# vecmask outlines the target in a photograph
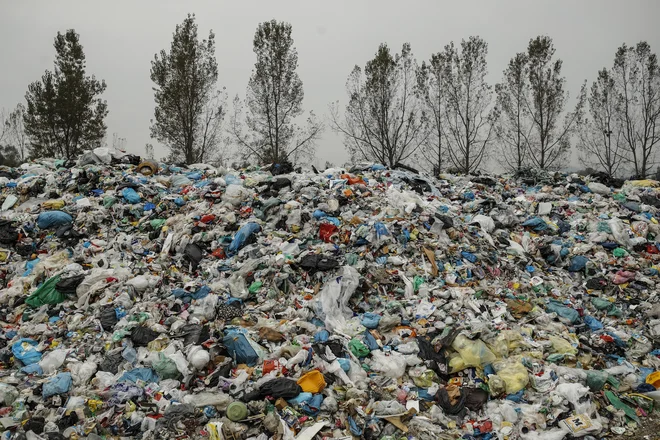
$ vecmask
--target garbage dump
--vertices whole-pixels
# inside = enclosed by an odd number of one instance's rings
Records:
[[[0,170],[0,267],[2,326],[0,341],[0,427],[3,439],[322,439],[592,439],[634,433],[644,426],[660,398],[660,304],[658,300],[660,183],[651,180],[620,182],[567,174],[523,173],[513,177],[443,175],[438,179],[372,164],[320,172],[256,168],[232,171],[203,164],[185,166],[157,163],[94,150],[77,161],[42,160]]]

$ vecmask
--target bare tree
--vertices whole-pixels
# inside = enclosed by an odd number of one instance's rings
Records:
[[[446,56],[450,61],[446,69],[445,75],[447,83],[447,103],[445,111],[449,158],[455,168],[464,173],[469,173],[478,170],[489,151],[489,147],[493,140],[494,122],[497,117],[497,109],[491,107],[492,93],[491,86],[486,83],[487,67],[486,56],[488,51],[486,42],[479,37],[470,37],[467,41],[462,39],[460,51],[452,43],[445,47]]]
[[[624,143],[622,127],[617,115],[617,99],[615,91],[615,82],[606,68],[598,72],[598,78],[592,85],[588,99],[589,117],[581,119],[578,126],[580,158],[581,163],[587,167],[595,167],[605,172],[608,176],[613,177],[617,174],[625,158],[626,150]]]
[[[446,167],[447,153],[447,144],[445,137],[446,100],[447,96],[446,89],[447,85],[445,75],[451,62],[444,51],[432,55],[429,63],[423,62],[417,74],[419,92],[425,111],[428,116],[428,137],[420,149],[420,158],[419,163],[422,168],[434,175],[438,175]]]
[[[652,53],[649,44],[643,41],[632,47],[622,45],[617,51],[611,75],[614,81],[617,98],[616,110],[618,118],[622,125],[622,137],[627,150],[629,161],[633,165],[636,176],[644,179],[648,176],[653,165],[657,163],[655,146],[660,140],[660,75],[660,71],[656,55]]]
[[[529,165],[529,140],[532,128],[529,112],[526,107],[526,101],[529,90],[529,85],[527,79],[527,55],[519,52],[509,63],[503,74],[503,81],[495,86],[497,105],[500,111],[495,131],[499,143],[498,147],[497,162],[507,171],[519,171]]]
[[[410,44],[405,43],[400,54],[392,55],[386,44],[381,44],[374,59],[367,62],[363,77],[361,67],[355,66],[348,79],[346,86],[349,100],[342,119],[339,114],[338,101],[330,106],[330,112],[333,129],[344,137],[346,147],[353,159],[376,161],[388,166],[396,166],[411,158],[427,138],[427,120],[416,94],[416,63],[412,55]]]
[[[245,104],[236,96],[233,102],[233,112],[230,118],[229,132],[232,139],[246,157],[252,156],[262,163],[272,163],[295,162],[301,157],[313,157],[315,144],[323,130],[323,124],[317,120],[313,112],[309,113],[304,124],[300,124],[303,113],[302,101],[304,97],[303,84],[297,72],[298,62],[298,54],[293,44],[291,24],[273,20],[259,24],[253,42],[253,50],[257,58],[254,69],[248,83]],[[248,128],[247,132],[242,131],[244,124]],[[244,104],[246,109],[244,116]]]
[[[555,50],[551,38],[543,35],[531,40],[528,46],[528,66],[530,93],[526,103],[526,107],[531,116],[534,129],[532,138],[529,143],[530,151],[529,157],[533,165],[541,169],[553,169],[563,164],[569,154],[571,137],[574,133],[585,102],[586,90],[583,84],[574,111],[565,115],[562,122],[562,116],[570,95],[565,89],[565,78],[561,76],[562,60],[553,60]]]

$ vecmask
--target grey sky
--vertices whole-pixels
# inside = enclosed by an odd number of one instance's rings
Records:
[[[252,39],[257,23],[274,18],[290,22],[299,56],[299,74],[304,84],[305,95],[304,108],[325,117],[330,101],[346,102],[345,81],[355,63],[363,66],[383,41],[397,51],[408,40],[418,61],[428,58],[452,40],[456,42],[471,35],[481,35],[489,44],[489,81],[498,82],[509,59],[517,52],[525,50],[529,38],[545,33],[553,38],[558,56],[564,60],[563,72],[573,99],[583,80],[593,81],[600,67],[611,67],[616,48],[622,43],[634,44],[647,39],[655,53],[660,53],[660,0],[449,0],[381,0],[285,1],[261,0],[239,1],[120,0],[106,1],[76,0],[43,1],[29,0],[0,0],[0,107],[10,109],[23,100],[28,84],[40,78],[44,70],[52,68],[54,56],[53,39],[57,32],[73,27],[80,34],[87,58],[87,71],[107,81],[108,87],[104,95],[110,110],[107,120],[109,137],[114,132],[126,138],[128,151],[142,154],[149,139],[149,121],[153,114],[152,84],[149,77],[150,62],[157,51],[169,48],[174,27],[190,12],[196,14],[201,36],[207,36],[209,28],[215,31],[220,85],[227,87],[229,102],[236,93],[243,97],[254,60]],[[341,140],[328,127],[317,149],[318,162],[330,160],[341,164],[347,157]],[[164,154],[162,147],[157,147],[157,158]]]

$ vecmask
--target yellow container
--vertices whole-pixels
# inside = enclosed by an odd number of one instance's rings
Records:
[[[656,371],[648,375],[646,379],[646,383],[653,385],[656,389],[660,388],[660,371]]]
[[[323,374],[317,370],[313,370],[306,374],[301,377],[296,383],[302,388],[303,392],[308,392],[314,394],[320,393],[325,387],[326,383]]]

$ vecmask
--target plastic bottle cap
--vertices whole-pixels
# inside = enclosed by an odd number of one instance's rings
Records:
[[[232,402],[228,407],[226,413],[228,418],[232,421],[239,421],[245,419],[247,416],[248,411],[246,405],[241,402]]]

